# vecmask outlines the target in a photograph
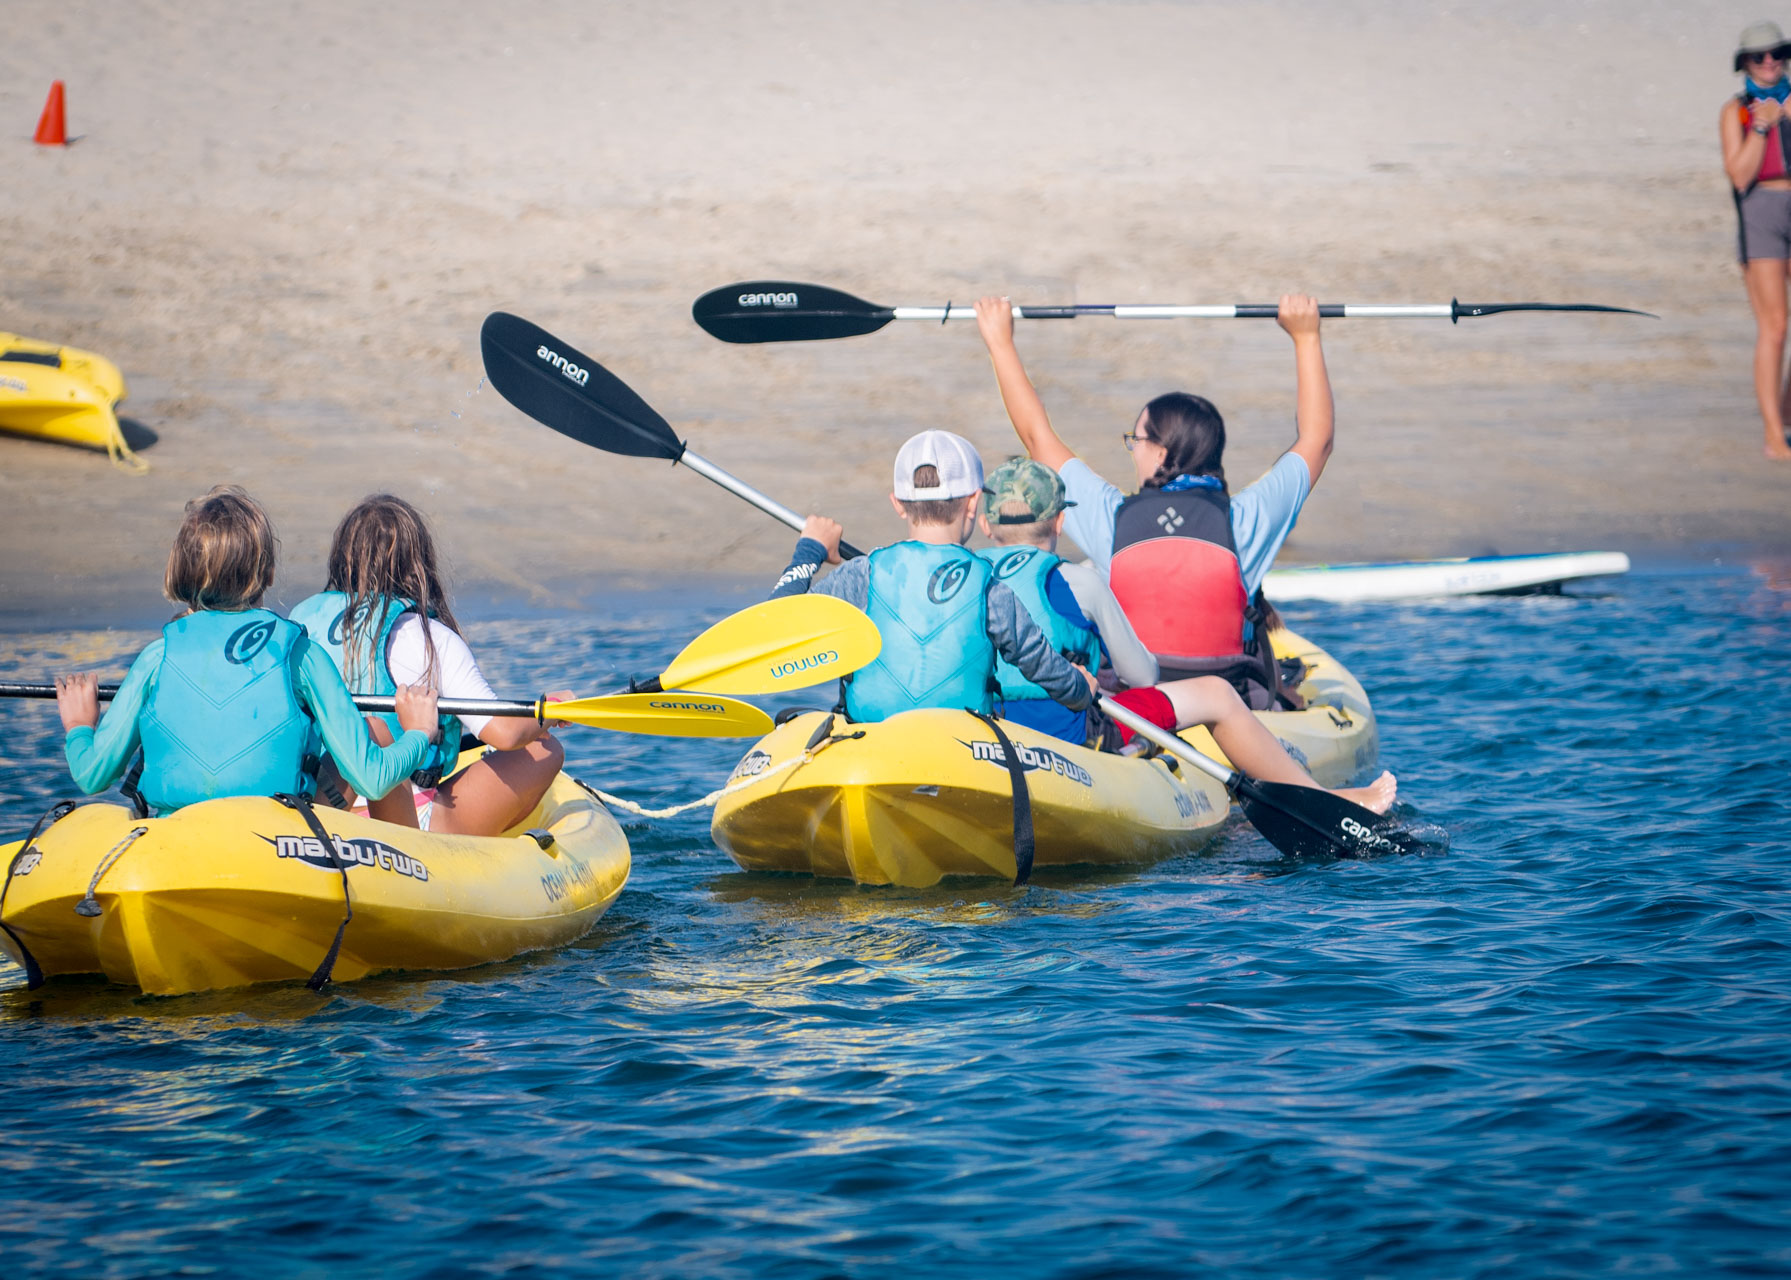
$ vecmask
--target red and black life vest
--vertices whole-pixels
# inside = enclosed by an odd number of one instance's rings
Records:
[[[1760,168],[1746,190],[1740,193],[1745,195],[1758,182],[1791,177],[1791,170],[1787,166],[1786,131],[1791,118],[1781,117],[1778,127],[1765,134],[1766,145]],[[1751,104],[1758,99],[1746,90],[1736,97],[1744,139],[1752,121]]]
[[[1229,496],[1222,488],[1201,486],[1170,491],[1150,488],[1124,500],[1117,511],[1109,584],[1141,642],[1170,670],[1211,670],[1213,660],[1248,653],[1247,616],[1248,601],[1232,531]]]

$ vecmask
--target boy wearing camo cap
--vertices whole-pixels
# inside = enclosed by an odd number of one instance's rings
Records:
[[[1144,695],[1121,698],[1128,703],[1151,703],[1133,708],[1159,721],[1171,714],[1162,695],[1151,689],[1159,677],[1157,659],[1141,644],[1110,589],[1091,567],[1064,561],[1055,553],[1069,502],[1061,478],[1050,468],[1022,456],[1008,460],[986,478],[978,520],[983,533],[995,544],[977,552],[993,566],[995,579],[1015,594],[1060,654],[1091,670],[1100,667],[1104,655],[1121,682]],[[1004,660],[997,667],[1005,719],[1081,745],[1090,739],[1089,711],[1064,707]]]

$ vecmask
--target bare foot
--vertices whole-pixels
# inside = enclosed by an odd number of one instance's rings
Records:
[[[1768,459],[1777,460],[1791,460],[1791,445],[1780,444],[1777,448],[1769,441],[1765,446],[1764,453]]]
[[[1383,772],[1374,782],[1365,787],[1340,789],[1334,793],[1377,814],[1385,814],[1395,802],[1397,792],[1397,780],[1391,772]]]

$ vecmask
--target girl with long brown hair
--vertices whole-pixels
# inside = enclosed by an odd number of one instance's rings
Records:
[[[403,681],[420,682],[448,699],[489,699],[494,696],[458,629],[428,524],[418,510],[396,495],[375,494],[362,501],[341,520],[331,543],[326,590],[296,605],[290,614],[336,662],[349,686],[357,693],[385,693]],[[428,818],[431,831],[479,835],[497,835],[523,821],[539,802],[563,764],[564,749],[543,724],[523,718],[442,717],[432,753],[410,782],[435,791]],[[420,820],[411,786],[403,785],[368,806],[374,818],[416,827]],[[464,730],[492,749],[464,770],[453,772]],[[381,740],[391,732],[389,717],[368,717],[369,729]]]

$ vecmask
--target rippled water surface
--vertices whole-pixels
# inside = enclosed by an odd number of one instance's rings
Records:
[[[1288,863],[1240,825],[1203,853],[1124,873],[1056,873],[1024,889],[968,881],[918,892],[739,873],[709,842],[706,817],[626,825],[636,857],[630,887],[579,945],[465,973],[382,977],[316,996],[297,986],[160,999],[89,981],[24,992],[22,972],[1,962],[0,1241],[8,1274],[126,1277],[207,1274],[560,1275],[1188,1274],[1207,1268],[1261,1275],[1785,1274],[1791,1271],[1791,840],[1787,835],[1785,673],[1791,666],[1791,599],[1763,572],[1712,575],[1639,575],[1577,597],[1289,609],[1289,619],[1361,676],[1381,716],[1384,756],[1417,814],[1448,829],[1450,852],[1367,862]],[[613,669],[653,671],[720,609],[644,605],[631,621],[474,627],[472,635],[499,690],[608,686]],[[719,783],[741,746],[582,734],[569,742],[578,775],[651,804],[693,798]],[[68,787],[50,706],[0,703],[0,830],[19,832]],[[77,662],[119,673],[145,635],[0,636],[0,669],[29,677]]]

